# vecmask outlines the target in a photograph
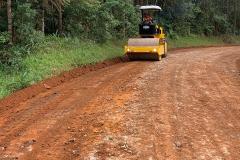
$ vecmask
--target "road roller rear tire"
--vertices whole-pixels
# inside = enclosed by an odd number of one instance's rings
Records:
[[[164,55],[163,53],[162,58],[166,58],[167,57],[166,46],[166,42],[164,45]]]
[[[162,60],[162,56],[160,55],[158,55],[157,61],[161,61]]]
[[[162,56],[162,58],[166,58],[167,56],[167,54],[165,52]]]

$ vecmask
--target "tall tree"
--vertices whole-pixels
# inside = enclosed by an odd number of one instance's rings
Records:
[[[62,34],[63,30],[63,16],[64,6],[68,4],[69,4],[69,0],[50,0],[50,1],[56,9],[58,12],[58,28],[59,34]]]
[[[44,34],[45,32],[45,11],[48,7],[48,0],[42,0],[41,7],[41,30]]]
[[[238,3],[237,0],[235,0],[234,3],[234,15],[233,26],[233,30],[234,34],[236,34],[237,26],[236,28],[237,24],[237,7]]]
[[[10,36],[10,40],[9,41],[11,45],[13,41],[13,32],[12,17],[12,0],[7,0],[7,12],[8,26],[8,32]]]

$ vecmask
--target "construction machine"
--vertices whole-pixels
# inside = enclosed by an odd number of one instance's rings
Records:
[[[129,58],[131,60],[139,60],[143,59],[148,60],[155,60],[159,61],[162,57],[166,57],[167,51],[167,43],[164,31],[160,24],[160,17],[161,7],[154,5],[149,5],[147,6],[141,6],[140,8],[142,16],[142,19],[140,24],[139,25],[139,38],[132,38],[128,40],[128,44],[125,47],[125,53]]]

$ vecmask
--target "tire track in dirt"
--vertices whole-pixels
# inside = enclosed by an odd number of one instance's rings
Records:
[[[240,47],[215,47],[200,49],[185,49],[178,51],[172,51],[169,57],[160,62],[131,62],[119,64],[92,72],[86,74],[78,78],[74,79],[24,102],[14,108],[3,109],[0,113],[0,159],[68,159],[125,159],[172,160],[211,159],[215,160],[224,159],[238,159],[240,154],[240,77],[239,73]]]
[[[116,80],[121,81],[123,81],[122,80],[118,78],[122,76],[122,74],[127,74],[128,67],[132,67],[138,65],[136,64],[130,64],[127,68],[125,65],[122,69],[120,66],[115,66],[115,72],[112,72],[112,68],[110,73],[106,74],[106,72],[105,72],[107,79],[102,79],[103,83],[94,87],[86,85],[83,91],[81,86],[79,91],[77,88],[78,88],[79,81],[78,84],[74,84],[75,82],[69,83],[71,84],[66,84],[66,86],[61,87],[61,90],[64,90],[69,87],[73,86],[70,88],[77,87],[74,89],[77,94],[75,94],[71,95],[70,101],[66,99],[62,99],[64,104],[54,104],[54,106],[52,106],[52,110],[49,110],[49,112],[54,112],[49,114],[48,112],[47,116],[44,118],[48,119],[47,123],[51,123],[49,120],[53,119],[54,121],[54,127],[53,125],[49,127],[48,131],[49,133],[53,132],[54,133],[62,133],[61,137],[51,137],[51,133],[48,138],[47,139],[48,143],[54,140],[55,141],[61,140],[60,142],[62,143],[64,135],[65,128],[62,128],[62,125],[66,122],[71,121],[72,114],[79,108],[85,104],[90,103],[94,98],[99,96],[106,86],[111,85],[109,86],[114,85],[113,83],[117,81]],[[31,125],[33,127],[28,127],[28,128],[25,134],[25,137],[29,137],[32,133],[34,129],[34,126],[39,125],[42,121],[40,117],[35,117],[41,120],[38,123],[38,120],[35,124]],[[44,130],[43,126],[48,124],[44,122],[42,126],[40,124],[40,131],[38,126],[38,130],[35,130],[36,133],[43,131]],[[87,76],[91,79],[92,79],[92,75],[95,75],[96,75],[96,73],[91,73],[93,74]],[[92,82],[95,80],[91,80],[90,85],[96,85],[96,83]],[[79,80],[83,79],[85,82],[86,78],[87,77],[83,77],[79,79]],[[78,94],[80,92],[82,91],[84,95]],[[55,121],[60,121],[60,124],[56,123]],[[42,138],[46,139],[46,135]],[[63,114],[65,113],[67,109],[67,114]],[[92,88],[97,88],[97,90],[96,90]],[[55,154],[56,156],[56,152],[52,152]],[[101,76],[101,72],[97,73],[100,74]],[[53,113],[56,112],[57,110],[57,114]],[[57,142],[53,142],[52,144],[56,143]],[[97,77],[98,79],[99,81],[99,77]],[[110,81],[114,80],[113,82]],[[87,100],[89,99],[90,101]],[[19,137],[18,140],[19,142]],[[10,147],[9,150],[11,149]]]
[[[217,142],[219,140],[215,137],[212,137],[217,128],[224,129],[218,126],[216,120],[211,120],[211,118],[215,117],[213,110],[220,110],[213,105],[217,100],[222,110],[218,111],[223,114],[231,112],[222,106],[221,105],[229,103],[235,103],[231,102],[226,102],[224,97],[228,97],[225,95],[233,95],[233,92],[227,94],[222,91],[215,93],[213,92],[218,89],[219,84],[224,85],[228,88],[225,84],[221,84],[221,80],[216,77],[216,66],[213,67],[211,66],[217,63],[213,60],[217,57],[223,58],[228,55],[222,51],[218,51],[217,54],[213,53],[211,55],[208,51],[208,55],[202,56],[189,55],[187,59],[191,59],[190,64],[185,65],[185,70],[184,81],[183,79],[184,84],[176,91],[184,90],[184,93],[178,92],[180,103],[181,99],[186,101],[182,101],[182,108],[178,113],[178,117],[182,118],[179,124],[179,129],[177,134],[181,137],[183,145],[185,143],[186,147],[182,147],[179,157],[183,157],[179,159],[221,159],[226,156],[223,152],[229,154],[225,146],[220,149],[222,147],[217,147],[223,144],[224,140]],[[207,143],[208,148],[200,144],[201,147],[196,147],[196,144],[202,140],[197,141],[203,134],[208,134],[202,139],[207,138],[206,140],[211,142],[204,141],[203,143]],[[199,132],[198,136],[191,140],[188,135],[195,135]],[[239,105],[239,92],[235,94]],[[226,120],[227,115],[221,117],[223,121]],[[198,154],[202,147],[204,151],[202,153]],[[239,56],[238,52],[234,53],[235,57]],[[211,151],[215,153],[210,153],[212,148],[217,148],[217,150],[213,150]],[[236,115],[229,115],[232,117],[239,117]],[[210,127],[215,129],[215,131],[211,131]],[[226,67],[231,64],[226,65],[221,67]],[[216,124],[211,125],[212,121]],[[221,66],[222,62],[217,65]],[[187,95],[189,98],[183,97]],[[209,113],[213,113],[213,115],[209,115]],[[199,52],[198,54],[204,54]],[[210,120],[206,119],[210,117]],[[201,126],[207,124],[207,126]],[[191,91],[192,89],[195,93]],[[223,135],[222,137],[227,137]],[[192,141],[193,143],[188,143]],[[205,64],[205,67],[202,65]],[[237,146],[237,143],[234,144]],[[196,123],[194,127],[194,123]],[[234,151],[232,154],[234,155]]]

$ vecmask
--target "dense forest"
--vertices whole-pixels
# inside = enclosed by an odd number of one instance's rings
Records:
[[[136,0],[133,2],[137,5],[152,4],[157,4],[163,8],[162,17],[162,22],[165,27],[170,34],[176,33],[177,34],[203,34],[208,36],[213,35],[233,34],[238,35],[240,34],[240,0],[145,0],[147,1],[141,0]]]
[[[38,40],[44,34],[56,34],[64,36],[72,36],[84,39],[91,39],[95,41],[102,42],[113,37],[122,38],[136,34],[139,17],[137,6],[139,5],[154,4],[161,6],[163,10],[162,15],[162,24],[170,36],[181,34],[185,35],[192,34],[217,35],[228,34],[240,34],[240,0],[151,0],[79,0],[0,0],[0,44],[9,43],[23,43],[28,44]]]

